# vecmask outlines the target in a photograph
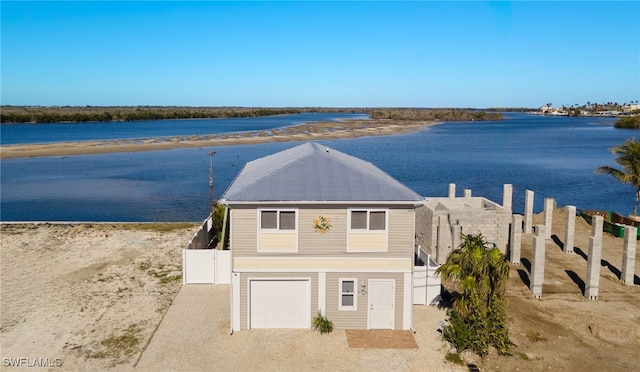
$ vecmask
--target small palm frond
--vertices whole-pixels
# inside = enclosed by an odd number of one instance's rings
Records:
[[[594,171],[597,173],[610,175],[622,182],[634,186],[636,190],[636,197],[639,202],[640,200],[640,142],[635,138],[631,138],[623,143],[622,145],[616,146],[609,150],[618,157],[614,160],[624,169],[620,170],[609,166],[603,166],[599,167]]]

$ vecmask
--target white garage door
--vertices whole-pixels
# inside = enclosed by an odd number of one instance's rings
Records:
[[[250,318],[249,320],[250,328],[310,328],[310,284],[309,280],[250,280]]]

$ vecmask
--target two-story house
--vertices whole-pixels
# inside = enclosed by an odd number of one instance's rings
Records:
[[[315,143],[306,143],[278,153],[248,162],[219,200],[230,208],[231,290],[231,330],[259,328],[310,328],[313,318],[319,311],[332,321],[336,329],[410,329],[412,318],[412,275],[414,260],[415,228],[415,209],[423,203],[422,197],[370,163]]]

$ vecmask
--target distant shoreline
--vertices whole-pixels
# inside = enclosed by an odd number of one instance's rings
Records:
[[[392,135],[397,134],[415,132],[440,123],[435,121],[413,121],[381,119],[358,120],[346,119],[341,121],[325,122],[315,122],[277,129],[209,135],[200,135],[136,139],[109,140],[31,144],[0,146],[0,159],[58,156],[65,156],[150,151],[186,148],[256,144],[275,142],[304,141],[355,138],[359,137]]]

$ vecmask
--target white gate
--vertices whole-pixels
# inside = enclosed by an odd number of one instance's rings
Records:
[[[231,278],[231,252],[227,250],[201,249],[183,249],[183,284],[230,284]]]
[[[414,266],[413,279],[413,289],[414,293],[413,298],[413,304],[428,305],[436,303],[439,301],[441,293],[441,277],[435,273],[435,272],[439,266],[435,261],[418,246],[417,252],[418,256],[418,260],[422,265],[418,266]]]

